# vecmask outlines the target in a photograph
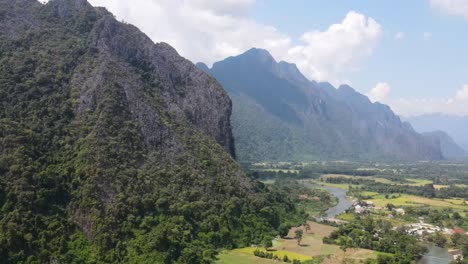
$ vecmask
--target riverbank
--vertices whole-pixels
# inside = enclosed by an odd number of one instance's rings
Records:
[[[448,264],[453,260],[452,256],[446,248],[442,248],[438,247],[433,244],[429,243],[428,243],[423,244],[428,248],[428,252],[423,256],[423,258],[418,261],[417,264]]]

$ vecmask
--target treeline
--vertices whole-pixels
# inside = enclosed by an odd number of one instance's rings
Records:
[[[254,256],[262,258],[271,259],[277,261],[281,261],[286,263],[299,264],[305,264],[308,262],[301,262],[300,260],[296,259],[291,259],[286,255],[285,255],[281,258],[276,254],[271,253],[273,252],[267,252],[256,249],[254,252]]]
[[[287,179],[277,179],[274,185],[280,190],[286,194],[290,200],[296,203],[303,201],[300,197],[303,196],[310,198],[317,197],[319,202],[325,205],[329,205],[334,202],[335,198],[331,193],[326,190],[318,188],[313,189],[306,187],[302,184],[295,180]]]
[[[464,163],[438,162],[430,162],[407,164],[380,164],[369,162],[344,162],[325,161],[305,164],[297,162],[288,162],[257,164],[243,163],[244,167],[254,170],[272,169],[297,170],[305,173],[328,174],[341,174],[353,176],[377,176],[385,178],[395,182],[403,183],[407,183],[406,178],[425,179],[431,180],[436,184],[450,185],[455,184],[468,184],[468,164]]]
[[[433,185],[434,184],[429,184],[422,186],[398,185],[394,185],[375,182],[371,184],[367,184],[362,187],[356,187],[362,190],[375,192],[387,194],[396,193],[403,193],[417,196],[421,196],[429,198],[436,198],[436,190]]]
[[[363,248],[393,254],[393,256],[382,256],[381,258],[391,262],[382,262],[385,263],[398,263],[409,264],[419,259],[427,252],[427,248],[418,244],[416,238],[399,231],[395,230],[390,222],[383,220],[375,220],[369,216],[364,218],[358,218],[357,221],[351,224],[341,226],[327,237],[322,238],[324,243],[340,245],[341,250],[349,248]]]
[[[459,227],[464,229],[468,229],[468,223],[463,215],[456,211],[451,208],[435,209],[428,206],[408,206],[404,208],[405,210],[405,214],[403,218],[408,221],[414,221],[414,217],[424,217],[424,221],[434,224],[441,227],[454,228]]]
[[[456,197],[461,198],[468,199],[468,188],[466,187],[461,187],[454,185],[450,185],[450,186],[446,188],[442,188],[438,190],[437,196],[440,198],[447,198]]]
[[[327,177],[325,178],[320,178],[321,181],[324,181],[328,183],[337,184],[349,184],[356,185],[367,184],[371,184],[375,183],[375,180],[369,179],[356,178],[336,177]]]
[[[261,171],[251,171],[247,173],[249,174],[251,178],[259,180],[278,179],[316,179],[320,177],[320,174],[316,173],[311,173],[302,171],[296,172],[278,170],[276,171],[273,170],[269,171],[265,171],[259,170]]]
[[[397,185],[387,184],[376,182],[370,184],[366,183],[365,186],[359,187],[354,187],[355,189],[363,191],[369,191],[387,194],[396,193],[401,193],[429,198],[459,198],[468,199],[468,192],[467,188],[465,188],[454,186],[450,186],[446,188],[442,188],[438,190],[434,188],[434,184],[427,184],[422,186],[406,185]]]
[[[354,176],[374,176],[380,173],[380,170],[369,169],[363,170],[365,169],[360,169],[353,164],[328,163],[324,164],[312,164],[304,166],[303,171],[307,173],[324,174],[340,174]]]

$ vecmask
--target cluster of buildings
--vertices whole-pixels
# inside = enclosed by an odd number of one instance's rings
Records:
[[[406,229],[406,233],[417,236],[423,236],[439,232],[442,232],[446,234],[451,234],[452,229],[444,228],[425,223],[421,221],[420,223],[415,223],[404,226],[408,229]]]
[[[374,206],[376,205],[371,201],[353,201],[353,205],[354,211],[357,214],[367,214],[369,213],[371,209],[380,210],[384,208]],[[390,213],[388,214],[388,218],[394,218],[396,214],[397,215],[405,215],[405,210],[402,208],[394,208],[392,211],[395,213]]]
[[[436,233],[443,233],[447,235],[451,235],[457,233],[464,234],[468,234],[468,233],[463,230],[458,228],[454,229],[442,228],[441,227],[425,223],[423,217],[419,217],[419,223],[415,223],[403,226],[405,227],[405,232],[410,235],[417,236],[422,238],[428,235]],[[354,200],[352,210],[357,214],[368,214],[372,210],[379,210],[386,209],[388,208],[376,207],[373,201],[360,201]],[[404,216],[406,211],[402,208],[392,208],[392,212],[388,214],[388,218],[393,218],[397,215]],[[454,260],[463,260],[463,256],[461,250],[453,249],[449,250]],[[393,228],[396,229],[397,227]]]
[[[451,235],[456,233],[463,234],[467,234],[468,236],[468,232],[466,232],[462,229],[458,228],[453,229],[445,228],[441,228],[441,227],[425,223],[424,222],[424,221],[420,219],[420,222],[411,224],[405,226],[406,228],[406,233],[417,236],[424,236],[430,234],[441,232],[447,235]]]
[[[359,214],[367,214],[371,212],[369,211],[373,209],[376,210],[381,210],[386,208],[384,208],[375,206],[374,202],[370,201],[358,201],[354,200],[353,203],[354,213]],[[394,208],[392,213],[390,213],[386,216],[389,218],[394,218],[396,214],[397,215],[405,215],[405,209],[401,208]]]
[[[420,223],[416,223],[404,226],[408,229],[406,229],[406,233],[416,236],[421,237],[432,234],[437,232],[441,232],[445,234],[450,235],[457,233],[463,234],[467,234],[468,236],[468,232],[466,232],[462,229],[453,229],[443,228],[429,224],[425,223],[420,219]],[[463,260],[463,254],[461,250],[457,249],[449,249],[448,251],[452,256],[454,261],[455,260]]]
[[[354,212],[358,214],[367,214],[371,211],[369,210],[375,208],[374,202],[370,201],[353,201]]]

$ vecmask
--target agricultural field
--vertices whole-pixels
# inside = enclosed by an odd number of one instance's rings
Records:
[[[384,207],[390,203],[396,206],[420,206],[427,205],[432,207],[436,207],[440,209],[447,208],[451,208],[455,210],[460,211],[468,210],[468,206],[463,199],[448,199],[428,198],[417,196],[402,194],[398,194],[397,193],[398,197],[385,199],[385,195],[381,194],[373,195],[371,199],[377,207]],[[392,195],[389,196],[392,197]]]
[[[385,178],[380,177],[364,176],[354,176],[342,174],[325,174],[321,176],[320,179],[335,178],[343,178],[356,179],[360,179],[364,180],[369,179],[375,180],[377,182],[388,184],[398,184],[398,182],[395,182]]]
[[[311,163],[268,163],[256,164],[252,171],[254,177],[265,183],[278,186],[278,182],[282,182],[288,193],[298,208],[310,216],[318,216],[316,221],[328,220],[330,225],[343,225],[336,227],[310,221],[311,230],[303,233],[301,245],[297,245],[297,240],[293,239],[295,230],[305,228],[302,226],[291,229],[286,239],[277,239],[269,250],[280,257],[286,255],[291,259],[292,255],[299,260],[320,256],[324,257],[322,262],[317,261],[313,263],[342,263],[346,258],[358,261],[387,254],[387,258],[397,258],[401,252],[390,248],[375,247],[368,244],[359,244],[358,240],[345,242],[349,236],[364,229],[357,226],[372,220],[376,223],[386,223],[394,228],[422,222],[443,228],[446,241],[451,241],[450,233],[452,229],[468,230],[468,204],[468,164],[440,163],[392,164],[365,164],[341,162],[315,162]],[[321,203],[316,191],[308,194],[304,188],[311,190],[322,189],[330,192],[331,188],[323,188],[319,186],[340,188],[347,191],[347,201],[353,202],[353,206],[339,209],[342,214],[336,215],[336,207],[328,213],[325,209],[337,205],[331,199],[325,206],[317,206]],[[221,255],[219,263],[276,263],[272,260],[259,258],[251,259],[256,248],[252,247],[225,252]],[[344,245],[348,246],[369,248],[393,253],[383,253],[365,249],[349,248],[345,251],[339,248]],[[343,235],[338,239],[330,239],[329,233],[338,229]],[[358,212],[355,208],[363,202],[365,213]],[[380,233],[382,239],[386,240],[390,233]],[[229,262],[230,257],[234,256],[240,262]],[[452,244],[446,246],[460,249],[460,245]],[[408,245],[415,245],[415,238],[409,235],[413,241]],[[430,241],[431,237],[426,237],[422,240]],[[346,221],[336,223],[334,219]],[[322,199],[328,196],[322,194]],[[371,206],[365,206],[368,201]],[[422,256],[416,253],[412,256]],[[327,243],[323,243],[324,236]],[[410,254],[405,258],[412,258]]]
[[[376,206],[384,206],[388,203],[401,206],[408,205],[426,205],[440,207],[451,208],[461,210],[468,209],[464,199],[458,198],[452,199],[427,198],[418,196],[402,194],[398,193],[394,194],[389,194],[389,196],[399,196],[394,198],[385,198],[385,195],[370,191],[362,191],[360,195],[370,197],[376,204]],[[388,184],[403,185],[403,184],[390,181],[384,178],[355,176],[331,174],[322,175],[320,179],[335,178],[360,179],[373,180],[376,182]],[[314,180],[313,183],[320,185],[341,188],[347,190],[351,187],[356,187],[359,185],[351,184],[337,184]],[[427,184],[432,184],[433,181],[417,179],[405,179],[413,183],[409,184],[404,185],[417,186],[423,186]],[[439,188],[449,187],[444,185],[438,185]],[[460,185],[461,187],[465,185]]]
[[[309,221],[310,230],[306,230],[304,226],[292,228],[286,238],[275,240],[273,247],[269,248],[269,252],[277,255],[282,259],[286,254],[289,259],[297,259],[302,261],[311,260],[315,257],[324,256],[323,264],[342,263],[343,259],[363,260],[369,258],[376,258],[379,252],[365,249],[347,249],[345,253],[338,245],[324,244],[322,240],[324,236],[329,236],[332,231],[337,228]],[[234,264],[247,263],[260,264],[279,263],[272,260],[253,256],[256,247],[245,248],[237,249],[222,252],[217,263],[222,264]],[[294,236],[296,229],[302,229],[304,234],[301,242],[299,246]],[[265,251],[260,246],[258,249]]]

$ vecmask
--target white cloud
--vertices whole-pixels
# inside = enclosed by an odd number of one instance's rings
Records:
[[[468,19],[468,1],[464,0],[430,0],[430,4],[432,8],[449,15],[462,16],[467,19]]]
[[[463,85],[460,89],[456,91],[453,97],[449,98],[404,98],[392,99],[390,95],[391,91],[391,88],[389,84],[385,82],[379,82],[366,94],[372,102],[378,102],[387,104],[399,115],[408,117],[426,114],[442,113],[451,115],[464,116],[468,115],[468,84]]]
[[[94,6],[104,6],[114,13],[118,19],[124,20],[138,27],[156,42],[166,42],[176,48],[180,54],[195,62],[202,61],[209,65],[216,61],[221,60],[229,56],[237,55],[252,47],[267,49],[277,59],[296,63],[300,69],[308,78],[320,81],[330,81],[336,84],[344,81],[349,73],[358,70],[362,60],[371,55],[380,38],[382,31],[381,27],[374,19],[355,12],[349,12],[341,22],[330,26],[324,31],[313,30],[304,33],[300,39],[298,45],[293,45],[293,39],[286,34],[280,32],[272,26],[261,24],[249,17],[249,11],[255,5],[255,0],[154,0],[134,0],[130,1],[122,0],[89,0]]]
[[[341,23],[330,25],[326,31],[310,31],[303,34],[301,38],[302,44],[289,48],[287,59],[296,63],[303,73],[312,78],[320,81],[325,80],[336,82],[343,78],[346,73],[357,70],[362,59],[371,55],[382,34],[382,28],[374,19],[365,17],[364,15],[351,11],[346,16]]]
[[[464,85],[460,90],[458,90],[453,98],[446,99],[438,98],[418,98],[408,99],[402,98],[388,102],[391,106],[393,110],[397,113],[404,116],[414,116],[424,114],[438,113],[442,113],[461,116],[468,115],[468,85]]]
[[[261,25],[249,19],[246,14],[255,1],[251,0],[236,1],[232,0],[217,1],[197,0],[135,0],[131,1],[117,0],[112,1],[104,0],[89,0],[93,5],[104,6],[114,13],[118,19],[122,19],[137,26],[156,42],[166,42],[173,46],[182,55],[195,62],[202,61],[209,64],[229,56],[238,54],[254,46],[263,47],[273,51],[286,49],[290,42],[289,37],[278,32],[274,27]]]
[[[190,3],[194,6],[196,6],[202,9],[210,10],[217,13],[232,14],[241,14],[248,10],[255,2],[255,0],[225,0],[221,1],[205,0],[191,0]]]
[[[456,94],[455,99],[459,101],[466,101],[467,104],[468,102],[468,85],[464,85],[462,89],[458,90]]]
[[[391,90],[391,88],[389,84],[384,82],[379,82],[371,89],[367,95],[372,102],[376,102],[385,103],[387,100]]]
[[[403,39],[405,35],[404,32],[396,32],[394,36],[395,41],[396,40],[400,40]]]
[[[423,34],[423,38],[426,40],[430,40],[432,37],[432,32],[424,32]]]

